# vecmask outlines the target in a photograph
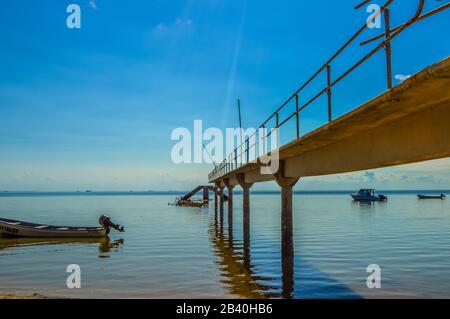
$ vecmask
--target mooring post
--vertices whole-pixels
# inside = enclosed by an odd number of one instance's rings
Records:
[[[235,185],[232,184],[228,178],[226,179],[224,179],[224,183],[228,190],[228,226],[229,234],[232,235],[233,221],[233,189]]]
[[[245,180],[245,175],[243,174],[237,174],[236,177],[240,186],[242,187],[243,191],[243,230],[244,248],[244,250],[246,246],[249,247],[250,241],[250,187],[254,184],[252,183],[246,183]]]
[[[288,299],[292,294],[294,282],[293,278],[294,268],[294,255],[293,232],[293,207],[292,203],[293,195],[293,186],[298,182],[299,178],[286,177],[285,172],[285,166],[283,161],[280,161],[279,170],[274,175],[275,180],[281,188],[281,247],[282,269],[282,284],[283,296]]]

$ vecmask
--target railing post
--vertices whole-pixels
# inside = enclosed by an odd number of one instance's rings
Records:
[[[299,114],[299,97],[300,96],[296,95],[296,135],[298,140],[300,136],[300,131]]]
[[[255,162],[257,162],[258,156],[258,144],[257,142],[259,138],[259,133],[260,132],[256,131],[255,140],[255,145],[254,143],[255,147]]]
[[[386,58],[387,76],[388,89],[391,89],[393,85],[392,80],[392,52],[391,43],[389,40],[385,45]],[[385,32],[386,38],[389,38],[391,33],[390,24],[390,10],[386,9],[384,12],[385,28]]]
[[[262,134],[263,148],[262,155],[265,155],[266,153],[266,130],[264,124],[262,127]]]
[[[331,83],[331,67],[328,63],[327,68],[327,87],[328,105],[328,119],[330,123],[332,120],[332,102]]]
[[[276,116],[276,128],[280,127],[279,126],[279,115],[277,111]]]
[[[243,162],[243,145],[241,141],[240,148],[240,157],[239,155],[240,159],[240,166],[242,166]]]
[[[246,163],[249,163],[249,139],[246,139]]]

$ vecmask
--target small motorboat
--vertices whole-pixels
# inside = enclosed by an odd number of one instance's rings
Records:
[[[418,194],[418,199],[440,199],[442,200],[446,198],[447,197],[443,194],[437,195],[424,195]]]
[[[376,195],[374,189],[360,189],[357,193],[351,194],[351,196],[354,200],[355,201],[371,201],[369,202],[376,201],[387,201],[387,196],[383,195]]]
[[[99,238],[108,236],[111,228],[115,229],[120,232],[124,232],[124,227],[116,224],[112,223],[110,217],[106,215],[102,215],[99,219],[100,227],[79,227],[57,226],[38,224],[15,220],[0,218],[0,235],[19,237],[44,238]]]

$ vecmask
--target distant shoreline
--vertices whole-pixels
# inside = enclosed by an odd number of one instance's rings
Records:
[[[167,195],[173,195],[173,196],[186,194],[189,191],[79,191],[57,192],[20,191],[0,191],[0,197],[41,197],[86,196],[144,196]],[[418,194],[450,194],[450,189],[434,189],[402,190],[387,190],[379,189],[378,193],[403,195]],[[294,191],[294,194],[299,195],[347,195],[356,191],[354,190],[309,190],[311,191],[300,190]],[[252,195],[265,195],[280,194],[280,191],[261,191],[256,190],[252,191]],[[243,192],[237,189],[234,193],[237,194],[241,194]]]

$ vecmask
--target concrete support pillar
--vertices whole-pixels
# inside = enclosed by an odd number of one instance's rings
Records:
[[[217,221],[218,213],[218,189],[217,185],[215,185],[214,190],[214,209],[215,217],[215,221]]]
[[[209,203],[209,191],[208,187],[203,187],[203,199],[204,201],[208,201]]]
[[[249,249],[250,241],[250,187],[254,184],[252,183],[246,183],[245,180],[245,175],[243,174],[237,174],[236,177],[239,183],[243,190],[243,230],[244,248],[245,251],[246,245]]]
[[[281,186],[281,232],[282,244],[281,242],[282,254],[284,256],[293,256],[293,227],[292,204],[292,186],[288,185],[283,185],[285,186]]]
[[[223,223],[224,207],[224,187],[221,182],[219,185],[220,199],[219,211],[219,215],[221,227],[223,227]]]
[[[294,255],[293,232],[293,207],[292,203],[293,191],[293,186],[298,182],[299,178],[289,178],[284,176],[284,162],[280,160],[280,166],[278,172],[274,176],[275,180],[281,188],[281,240],[282,274],[282,281],[283,297],[288,298],[292,296],[294,282],[293,278],[294,268]]]
[[[228,225],[229,239],[232,239],[233,223],[233,189],[235,185],[231,184],[229,179],[224,179],[224,184],[226,185],[228,192]]]
[[[281,237],[282,241],[281,245],[282,255],[283,257],[288,256],[293,256],[293,232],[292,201],[292,189],[294,185],[298,182],[299,178],[291,178],[285,177],[284,172],[284,162],[280,160],[279,170],[274,176],[275,180],[281,188]]]

